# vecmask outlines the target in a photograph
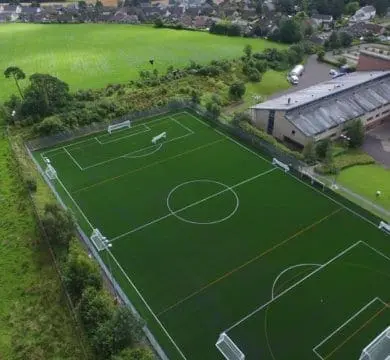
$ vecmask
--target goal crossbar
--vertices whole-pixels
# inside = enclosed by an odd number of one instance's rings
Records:
[[[380,221],[380,223],[378,227],[380,229],[381,229],[386,232],[390,234],[390,224],[385,223],[384,221]]]
[[[373,340],[364,348],[359,359],[360,360],[386,360],[390,359],[390,326],[383,331]]]
[[[99,229],[95,228],[96,229],[93,229],[90,239],[98,251],[101,251],[108,248],[112,246],[107,239],[107,238],[102,235]]]
[[[165,133],[167,132],[163,132],[158,135],[153,137],[152,139],[152,143],[155,144],[160,140],[162,139],[166,139],[167,134]]]
[[[286,172],[288,172],[290,169],[290,167],[286,164],[279,160],[275,158],[272,159],[272,164],[275,165],[276,165],[282,168]]]
[[[325,190],[326,184],[320,180],[310,173],[304,170],[300,172],[302,175],[308,177],[312,185],[315,183],[316,183],[322,186],[323,190],[324,188]]]
[[[47,166],[45,170],[45,174],[49,180],[53,180],[57,178],[57,173],[53,166],[49,163],[47,163]]]
[[[131,123],[130,120],[127,120],[120,123],[109,125],[107,129],[108,133],[111,134],[113,130],[114,131],[123,128],[129,128],[131,127]]]
[[[217,349],[222,353],[226,360],[245,360],[245,356],[244,354],[238,347],[230,338],[226,333],[221,333],[216,344]]]

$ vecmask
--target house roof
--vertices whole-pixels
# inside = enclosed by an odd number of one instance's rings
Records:
[[[376,10],[374,6],[370,5],[366,6],[365,6],[360,9],[362,11],[367,13],[376,12]]]
[[[375,72],[357,72],[324,82],[299,91],[294,92],[266,102],[253,106],[252,109],[284,110],[286,119],[307,136],[312,136],[318,134],[347,121],[360,116],[382,105],[390,103],[390,71],[379,71]]]
[[[312,16],[312,19],[326,21],[333,21],[333,17],[331,15],[317,14]]]

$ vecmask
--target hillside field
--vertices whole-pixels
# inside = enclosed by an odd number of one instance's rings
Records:
[[[266,40],[219,36],[201,32],[183,31],[164,29],[156,29],[150,26],[93,24],[52,25],[44,24],[5,24],[0,26],[0,41],[1,45],[0,60],[0,69],[2,73],[8,66],[19,66],[28,76],[36,72],[48,73],[58,77],[70,84],[72,90],[83,88],[100,88],[110,83],[121,83],[137,78],[139,71],[155,68],[162,72],[170,65],[177,67],[185,66],[190,60],[204,63],[214,59],[231,58],[240,56],[245,45],[250,43],[255,51],[260,51],[266,48],[284,46]],[[0,76],[0,102],[16,91],[12,81]],[[152,57],[156,61],[153,68],[148,62]],[[26,80],[23,85],[28,84]]]

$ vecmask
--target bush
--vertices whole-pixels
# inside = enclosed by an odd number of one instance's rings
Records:
[[[37,124],[35,129],[38,134],[42,135],[50,135],[64,131],[66,128],[62,121],[58,116],[57,117],[56,115],[45,118],[41,123]]]
[[[37,184],[35,179],[31,177],[27,177],[25,180],[25,184],[26,188],[29,192],[36,192],[37,188]]]
[[[260,82],[262,78],[261,73],[255,68],[251,68],[248,74],[248,79],[252,82]]]
[[[313,142],[308,142],[310,143],[307,143],[303,150],[302,154],[304,158],[307,163],[312,164],[316,161],[317,155],[316,157],[316,152],[315,147]]]
[[[267,70],[268,65],[266,61],[262,60],[257,60],[254,64],[255,68],[261,73],[265,73]]]
[[[146,348],[139,348],[131,349],[127,348],[120,352],[119,354],[112,357],[112,360],[154,360],[155,358],[154,354],[148,349]]]
[[[219,104],[218,103],[211,100],[212,101],[207,102],[206,104],[206,108],[209,113],[216,119],[220,115],[221,111],[221,108]]]
[[[251,122],[251,118],[249,114],[250,113],[244,112],[240,113],[235,113],[232,120],[232,124],[236,126],[240,126],[238,125],[242,122],[250,123]]]
[[[329,139],[325,139],[318,142],[315,147],[315,151],[319,159],[325,159],[329,149],[330,149],[331,145],[331,141]]]
[[[52,244],[68,247],[69,243],[73,236],[75,232],[75,222],[73,216],[69,210],[66,211],[57,204],[46,204],[44,209],[44,213],[42,217],[42,224],[45,232]]]
[[[87,255],[84,250],[80,248],[76,242],[72,242],[70,245],[69,253],[67,261],[64,267],[64,280],[68,290],[74,302],[77,303],[80,299],[84,291],[88,287],[92,287],[99,291],[102,287],[102,280],[98,265],[91,259]]]
[[[237,100],[241,99],[245,93],[246,91],[245,84],[240,82],[236,82],[232,84],[229,89],[229,94],[232,99]]]
[[[364,136],[365,134],[364,127],[361,120],[359,119],[354,121],[347,125],[346,130],[346,136],[349,138],[348,145],[351,148],[358,148],[362,146],[364,141]]]

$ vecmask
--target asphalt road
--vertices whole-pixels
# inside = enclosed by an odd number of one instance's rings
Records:
[[[331,68],[331,66],[325,63],[317,62],[317,55],[313,55],[308,58],[306,63],[304,72],[300,78],[299,84],[291,87],[287,90],[277,93],[276,93],[269,97],[269,99],[275,98],[285,94],[291,93],[308,87],[327,80],[331,80],[331,76],[329,75],[329,71]]]

